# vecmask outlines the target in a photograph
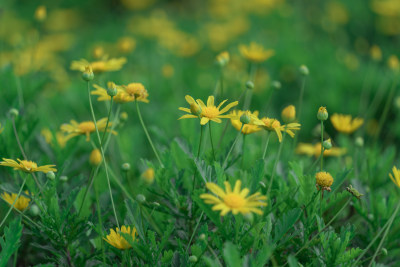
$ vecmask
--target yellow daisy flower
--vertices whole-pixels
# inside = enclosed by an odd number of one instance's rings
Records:
[[[268,198],[265,196],[261,196],[259,192],[247,197],[249,193],[249,189],[245,188],[241,189],[241,181],[237,180],[234,187],[233,192],[229,182],[224,182],[225,186],[225,191],[216,184],[214,183],[206,183],[206,187],[213,193],[218,196],[217,197],[211,194],[201,194],[200,198],[204,199],[205,203],[210,204],[215,204],[211,210],[221,210],[220,215],[224,216],[231,211],[235,215],[239,213],[246,214],[253,212],[259,214],[264,213],[258,207],[264,206],[268,205],[262,201]]]
[[[337,114],[333,114],[330,119],[335,129],[340,132],[348,134],[351,134],[363,125],[364,121],[362,118],[355,118],[353,119],[351,115]]]
[[[315,177],[316,177],[316,184],[323,190],[331,191],[331,187],[334,181],[333,177],[332,176],[329,172],[318,172]]]
[[[395,167],[397,166],[393,166],[392,172],[393,170],[393,175],[390,173],[389,175],[390,179],[394,182],[396,186],[400,188],[400,171]]]
[[[20,195],[18,199],[16,201],[14,200],[17,198],[18,194],[12,193],[11,195],[5,192],[1,195],[4,200],[11,205],[12,205],[14,204],[14,206],[17,209],[21,211],[25,210],[28,206],[30,201],[31,201],[30,199],[24,196]],[[29,195],[29,192],[27,191],[24,192],[26,193],[24,194]],[[15,204],[14,203],[14,201],[15,201]]]
[[[259,63],[265,61],[271,57],[275,54],[274,50],[270,49],[266,50],[260,45],[254,42],[252,42],[249,46],[243,45],[239,45],[239,50],[243,57],[244,57],[248,60],[255,63]]]
[[[143,84],[139,83],[131,83],[127,85],[122,86],[127,94],[135,98],[135,100],[147,103],[150,101],[146,98],[149,96],[148,92],[145,88]]]
[[[122,86],[117,85],[117,94],[113,97],[113,101],[117,103],[122,103],[133,102],[135,98],[127,93],[126,92]],[[99,101],[107,101],[111,100],[111,96],[107,94],[107,90],[103,88],[96,84],[93,84],[93,87],[97,89],[90,92],[92,93],[90,94],[100,96],[96,99]]]
[[[321,142],[314,144],[303,143],[299,143],[296,149],[296,153],[299,154],[303,154],[309,156],[319,157],[321,153]],[[323,153],[324,157],[329,156],[339,156],[343,155],[347,152],[345,148],[343,148],[333,147],[329,149],[325,149]]]
[[[3,161],[0,162],[0,165],[3,166],[13,167],[15,171],[16,170],[20,170],[27,173],[40,172],[46,173],[50,171],[56,172],[55,165],[51,165],[37,166],[37,163],[31,161],[16,159],[19,161],[18,162],[14,160],[10,159],[3,158]]]
[[[281,125],[281,123],[276,119],[265,117],[260,120],[255,121],[255,124],[260,126],[264,128],[265,130],[270,131],[275,131],[278,137],[280,143],[282,140],[282,132],[286,132],[288,134],[293,138],[295,134],[293,131],[298,130],[300,130],[300,126],[302,126],[298,123],[289,123],[285,125]]]
[[[94,122],[92,121],[86,121],[79,123],[75,120],[71,120],[69,124],[63,124],[60,128],[62,132],[66,133],[66,137],[65,135],[66,140],[68,140],[74,137],[81,135],[86,135],[86,141],[90,141],[90,134],[96,131]],[[107,118],[103,118],[99,120],[98,119],[97,124],[98,130],[104,132],[107,122]],[[113,122],[109,122],[109,127],[111,127]],[[112,134],[118,134],[114,131],[112,131]],[[109,129],[106,131],[110,131]]]
[[[113,230],[115,229],[110,229],[110,234],[105,237],[107,238],[103,238],[106,242],[118,249],[123,250],[131,248],[131,246],[120,233],[120,232],[128,234],[132,236],[133,240],[137,239],[136,238],[136,234],[137,232],[135,227],[133,227],[132,232],[130,226],[127,227],[123,225],[121,228],[121,230],[117,227],[115,231]]]
[[[104,59],[99,61],[89,62],[87,60],[83,59],[76,61],[72,61],[70,68],[71,70],[75,70],[79,71],[84,72],[86,67],[89,66],[92,68],[93,72],[98,73],[110,71],[116,71],[120,70],[127,60],[123,57],[119,58]]]
[[[227,105],[222,109],[220,110],[221,107],[227,100],[222,101],[218,106],[214,106],[214,96],[209,96],[207,102],[206,106],[203,101],[198,98],[196,102],[190,95],[185,96],[186,101],[190,104],[190,109],[181,107],[178,109],[186,112],[191,114],[182,115],[179,119],[192,118],[200,118],[200,124],[203,125],[207,124],[210,120],[218,123],[222,123],[221,118],[231,118],[232,116],[231,114],[227,115],[222,115],[238,104],[238,100]],[[196,113],[200,113],[199,115],[195,115]]]
[[[249,112],[250,114],[250,119],[251,117],[250,123],[246,124],[243,126],[242,133],[245,135],[257,132],[263,129],[260,128],[260,127],[254,124],[254,121],[258,119],[259,112],[257,111],[253,111],[255,112]],[[240,118],[245,112],[241,110],[233,111],[232,112],[232,117],[230,118],[232,126],[237,130],[238,130],[239,132],[242,127],[242,123],[240,120]]]

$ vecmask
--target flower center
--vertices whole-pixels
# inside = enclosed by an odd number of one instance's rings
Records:
[[[245,204],[245,199],[239,195],[238,194],[230,193],[226,195],[224,199],[224,202],[228,207],[233,208],[239,208],[244,206]]]
[[[30,170],[34,168],[37,168],[37,164],[35,162],[23,160],[19,163],[21,163],[25,169],[29,171]]]
[[[95,130],[95,126],[93,122],[89,121],[85,122],[80,123],[78,127],[80,131],[85,132],[83,133],[88,133],[96,131]]]
[[[202,115],[203,117],[212,118],[216,118],[220,113],[216,106],[211,106],[209,107],[204,107],[202,111]]]

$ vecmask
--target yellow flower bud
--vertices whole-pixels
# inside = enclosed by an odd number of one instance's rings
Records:
[[[326,172],[318,172],[315,177],[316,177],[316,184],[322,188],[330,188],[333,183],[334,180],[330,173]]]
[[[152,184],[154,182],[155,172],[153,168],[148,168],[147,170],[142,173],[142,175],[141,175],[143,180],[148,184]]]
[[[294,121],[296,116],[296,112],[295,107],[294,105],[290,105],[286,107],[282,110],[282,111],[281,115],[282,119],[285,123],[290,123]]]
[[[370,49],[370,54],[371,58],[375,61],[380,61],[382,58],[382,52],[379,46],[375,45],[373,45]]]
[[[250,115],[252,114],[248,111],[245,111],[240,117],[240,121],[242,124],[246,124],[250,123],[251,119]]]
[[[82,74],[82,78],[86,81],[88,82],[89,81],[93,80],[94,76],[91,66],[87,66],[86,65],[85,70]]]
[[[388,59],[387,63],[389,68],[394,71],[398,71],[400,66],[399,60],[397,56],[393,55],[391,55]]]
[[[102,157],[101,153],[99,149],[94,149],[91,153],[89,159],[90,164],[95,165],[99,165],[102,161]]]
[[[327,120],[328,118],[328,113],[326,107],[323,107],[321,106],[318,111],[317,116],[318,120],[323,121]]]
[[[41,22],[45,20],[47,16],[47,12],[46,7],[42,5],[42,6],[37,7],[36,11],[35,9],[34,17],[37,21]]]
[[[227,51],[223,51],[225,52],[222,52],[218,55],[217,55],[216,59],[218,64],[222,67],[226,66],[229,63],[230,57],[229,53]]]
[[[299,70],[302,75],[307,76],[309,75],[309,70],[307,66],[303,65],[301,65],[299,69]]]
[[[190,110],[192,114],[198,116],[200,115],[202,110],[200,106],[201,105],[196,104],[198,103],[193,103],[191,104],[190,105]]]

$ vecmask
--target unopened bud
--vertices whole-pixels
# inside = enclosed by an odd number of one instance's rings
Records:
[[[112,97],[116,96],[118,92],[116,84],[112,82],[108,82],[107,93],[108,95]]]
[[[141,175],[143,180],[148,184],[152,184],[154,182],[155,172],[153,168],[148,168],[147,170],[142,173],[142,175]]]
[[[99,165],[102,161],[102,155],[99,149],[95,149],[90,153],[89,160],[90,164],[95,166]]]
[[[146,201],[146,197],[144,196],[145,195],[139,194],[136,196],[136,200],[140,203],[144,203]]]
[[[326,107],[323,107],[321,106],[318,111],[317,116],[318,120],[322,121],[326,121],[327,120],[329,115],[328,114]]]
[[[126,172],[130,170],[131,167],[129,163],[123,163],[121,167],[122,170]]]
[[[198,259],[197,258],[195,255],[193,255],[189,257],[189,261],[193,263],[197,262]]]
[[[82,74],[82,78],[86,81],[88,82],[92,80],[93,80],[94,76],[91,66],[87,66],[86,65],[85,70]]]
[[[332,148],[332,146],[331,139],[327,139],[329,140],[325,140],[323,143],[323,145],[324,149],[328,150]]]
[[[53,171],[50,171],[46,173],[46,177],[50,180],[54,180],[55,179],[55,175]]]
[[[294,121],[296,117],[296,110],[294,105],[290,105],[286,107],[282,110],[282,111],[281,115],[282,119],[285,123],[290,123]]]
[[[128,113],[126,112],[122,112],[120,115],[120,120],[123,122],[127,121],[128,117]]]
[[[202,111],[201,106],[196,103],[192,103],[191,105],[190,103],[190,110],[192,114],[198,116],[200,115]]]
[[[68,181],[68,177],[63,175],[64,176],[60,176],[60,181],[67,182]]]
[[[33,216],[35,216],[39,215],[40,210],[39,209],[37,205],[36,204],[32,204],[31,208],[30,206],[30,211]]]
[[[299,69],[300,73],[304,76],[308,76],[309,74],[309,70],[307,66],[303,65],[301,65]]]
[[[254,83],[251,81],[247,81],[246,84],[245,83],[247,89],[250,90],[254,89]]]
[[[217,58],[217,63],[222,67],[226,66],[229,63],[230,57],[229,53],[226,51],[223,52],[218,55],[217,54],[216,60]]]
[[[361,137],[357,137],[355,140],[355,145],[359,147],[363,147],[364,145],[364,139]]]
[[[201,235],[200,233],[199,239],[203,241],[206,240],[206,236],[203,232]]]
[[[281,83],[282,82],[276,81],[272,81],[271,84],[272,88],[277,89],[275,90],[280,90],[282,86]]]
[[[240,117],[240,122],[244,124],[246,124],[250,123],[251,120],[250,113],[249,111],[245,111]]]
[[[19,111],[17,109],[13,108],[11,109],[10,109],[8,113],[10,117],[15,117],[19,116]]]

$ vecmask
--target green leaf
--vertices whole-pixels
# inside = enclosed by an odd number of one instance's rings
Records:
[[[142,240],[146,240],[145,237],[144,230],[142,226],[142,217],[140,213],[140,209],[139,205],[135,200],[135,202],[129,199],[128,199],[125,201],[128,213],[128,217],[134,225],[138,232],[139,236]]]
[[[300,217],[301,213],[302,213],[301,209],[297,208],[295,208],[284,214],[281,219],[280,218],[276,224],[275,232],[274,241],[273,241],[275,244],[280,241],[280,240],[293,226]]]
[[[22,235],[22,227],[21,220],[18,216],[17,218],[10,222],[9,227],[5,227],[4,232],[4,239],[0,238],[1,251],[0,254],[0,267],[2,267],[6,266],[11,256],[15,253],[16,253],[20,245],[20,239]]]
[[[237,248],[234,244],[230,242],[226,242],[224,245],[223,254],[224,259],[227,266],[230,267],[241,267],[242,265],[242,261],[240,255],[240,254]]]
[[[211,205],[205,204],[202,199],[201,200],[198,194],[194,196],[193,195],[193,199],[197,204],[200,207],[216,226],[220,227],[221,225],[220,217],[218,212],[216,212],[211,209]]]

